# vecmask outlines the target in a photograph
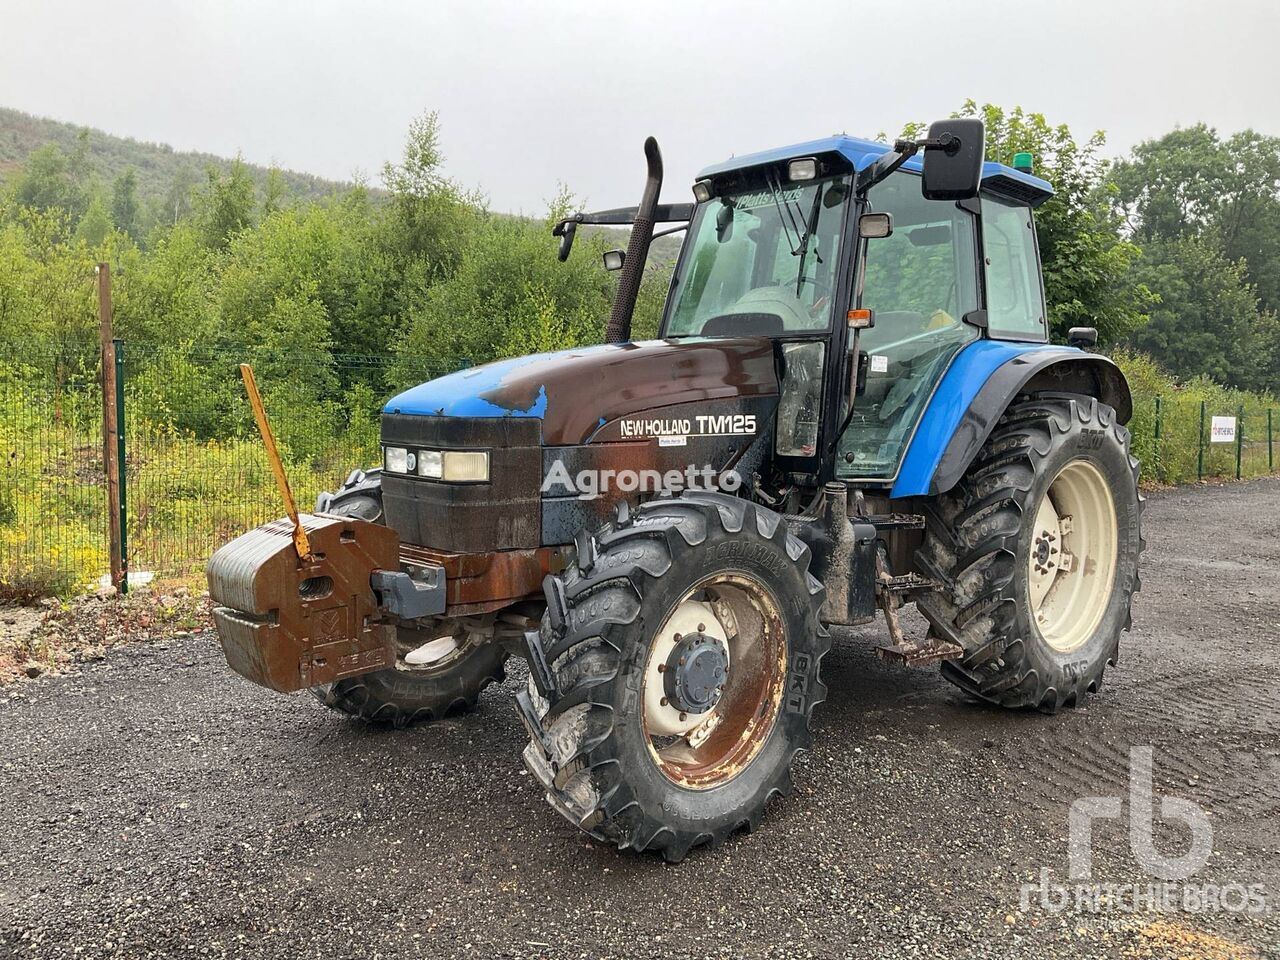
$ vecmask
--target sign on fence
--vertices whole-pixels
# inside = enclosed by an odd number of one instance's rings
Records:
[[[1210,442],[1218,443],[1227,442],[1236,442],[1237,418],[1228,416],[1212,416]]]

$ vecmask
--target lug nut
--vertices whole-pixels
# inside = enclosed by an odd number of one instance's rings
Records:
[[[660,706],[668,706],[669,702],[666,697],[662,697],[660,701]]]
[[[667,665],[664,663],[660,663],[657,667],[657,671],[660,673],[665,673],[667,669]]]

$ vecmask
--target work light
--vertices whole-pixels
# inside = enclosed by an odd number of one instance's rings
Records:
[[[409,473],[409,452],[406,448],[389,446],[384,449],[384,467],[388,472],[399,473]]]
[[[423,450],[419,452],[417,472],[419,476],[435,479],[440,479],[442,475],[442,455],[440,451]]]
[[[788,169],[788,173],[790,181],[808,181],[817,178],[817,160],[813,158],[804,158],[790,161]]]
[[[710,200],[714,195],[714,189],[711,179],[702,179],[697,181],[693,184],[692,191],[698,203],[704,203]]]

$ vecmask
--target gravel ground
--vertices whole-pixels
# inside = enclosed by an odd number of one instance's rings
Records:
[[[375,730],[327,711],[307,695],[275,696],[229,673],[211,634],[117,648],[73,674],[0,688],[0,956],[488,957],[497,956],[717,956],[1280,957],[1280,699],[1280,481],[1162,492],[1149,501],[1144,584],[1119,664],[1100,695],[1059,716],[1003,712],[967,703],[932,670],[904,671],[879,663],[870,650],[878,632],[842,632],[823,669],[832,696],[817,720],[816,749],[798,768],[796,795],[773,806],[761,830],[672,867],[651,856],[618,853],[581,836],[546,805],[517,760],[525,739],[510,702],[522,672],[487,692],[475,714],[401,732]],[[1018,891],[1047,868],[1065,884],[1067,807],[1080,796],[1126,795],[1131,745],[1154,746],[1156,792],[1192,800],[1210,813],[1214,855],[1194,882],[1265,884],[1271,914],[1048,911],[1034,902],[1022,910]],[[1152,883],[1132,859],[1125,818],[1095,826],[1094,881]],[[1164,824],[1156,839],[1170,855],[1186,850],[1187,831]]]

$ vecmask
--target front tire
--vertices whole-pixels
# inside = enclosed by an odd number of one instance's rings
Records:
[[[957,487],[939,498],[927,511],[926,541],[916,557],[920,567],[945,587],[917,601],[936,638],[960,644],[964,657],[942,664],[942,675],[973,697],[1008,707],[1035,707],[1052,713],[1099,689],[1106,666],[1117,662],[1120,634],[1131,626],[1131,596],[1139,587],[1138,562],[1143,543],[1140,531],[1141,499],[1137,487],[1139,463],[1129,452],[1129,434],[1110,407],[1089,396],[1040,396],[1010,407]]]
[[[402,727],[414,722],[433,720],[471,709],[486,686],[504,681],[507,650],[497,639],[494,615],[464,620],[433,619],[412,627],[396,627],[396,667],[311,688],[313,695],[330,708],[370,722]],[[341,516],[351,516],[377,523],[384,523],[379,470],[353,472],[338,492],[319,495],[316,511]]]
[[[755,829],[771,796],[790,793],[792,761],[811,741],[809,725],[813,708],[826,697],[818,668],[832,641],[818,621],[824,590],[809,573],[809,548],[788,533],[781,516],[742,500],[720,494],[696,493],[647,503],[601,530],[562,578],[548,578],[548,608],[539,637],[556,687],[547,700],[533,677],[521,700],[534,736],[525,753],[526,764],[540,781],[552,806],[592,836],[624,848],[661,851],[667,861],[680,861],[694,845],[719,843],[737,829]]]

